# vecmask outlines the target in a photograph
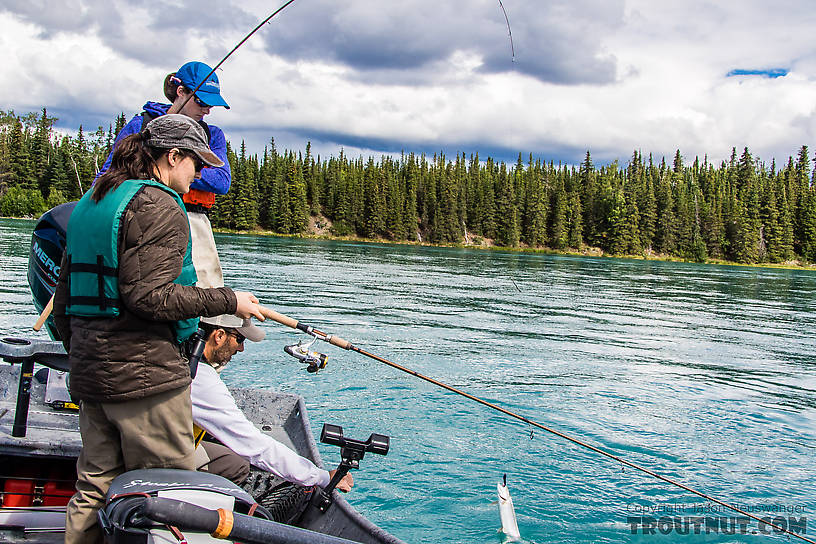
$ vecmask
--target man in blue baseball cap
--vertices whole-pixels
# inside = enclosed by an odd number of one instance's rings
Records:
[[[142,113],[133,117],[117,136],[113,147],[126,136],[140,132],[149,121],[162,115],[180,113],[198,121],[207,134],[209,146],[223,163],[222,167],[208,167],[203,169],[199,178],[195,180],[187,194],[183,198],[190,222],[192,245],[192,256],[198,278],[197,286],[207,288],[224,286],[223,275],[209,219],[207,215],[215,200],[215,195],[225,195],[231,186],[231,170],[226,154],[226,139],[220,127],[203,122],[203,118],[210,113],[212,106],[230,107],[221,95],[219,79],[205,63],[194,61],[183,65],[175,72],[168,74],[164,81],[164,93],[171,104],[148,101],[144,104]],[[97,174],[97,178],[109,168],[113,151]],[[194,95],[191,93],[198,88]]]

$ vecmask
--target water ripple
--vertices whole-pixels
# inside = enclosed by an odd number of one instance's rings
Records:
[[[252,291],[276,310],[350,340],[362,348],[385,357],[719,497],[745,505],[800,505],[808,516],[815,516],[813,455],[816,450],[816,338],[816,276],[812,272],[447,249],[229,235],[216,236],[228,285]],[[296,392],[305,396],[315,430],[325,421],[342,425],[347,435],[361,439],[376,431],[393,437],[390,455],[365,457],[349,500],[373,521],[409,542],[499,543],[495,483],[507,473],[525,543],[661,542],[678,536],[631,535],[627,519],[633,507],[698,506],[703,500],[561,439],[353,353],[319,345],[330,356],[328,367],[315,377],[280,349],[302,337],[288,329],[266,324],[267,338],[228,365],[223,376],[231,384]],[[31,222],[0,220],[0,257],[2,261],[0,324],[2,334],[23,332],[36,317],[24,279]],[[754,542],[755,538],[690,534],[682,542]],[[320,445],[325,460],[337,462],[337,449]]]

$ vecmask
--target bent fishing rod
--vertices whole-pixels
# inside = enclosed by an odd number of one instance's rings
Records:
[[[230,56],[238,49],[253,35],[264,25],[270,21],[274,17],[295,1],[296,0],[289,0],[263,20],[252,30],[221,59],[191,92],[184,101],[179,109],[182,110],[187,103],[201,87]]]
[[[208,79],[228,58],[263,26],[296,0],[289,0],[263,20],[238,43],[234,47],[234,48],[221,59],[202,80],[182,103],[180,109],[182,109]],[[515,64],[515,55],[512,34],[508,17],[504,6],[501,0],[499,0],[499,4],[504,16],[507,26],[511,49],[512,61]]]
[[[552,428],[536,422],[528,418],[439,381],[359,348],[347,340],[327,333],[265,307],[261,307],[261,312],[264,316],[281,324],[305,333],[315,338],[343,349],[355,352],[471,400],[532,426],[560,437],[570,442],[599,454],[698,496],[770,527],[782,534],[793,536],[805,542],[816,544],[815,541],[748,512],[738,507],[704,493],[668,477],[664,476],[612,453],[592,445]]]

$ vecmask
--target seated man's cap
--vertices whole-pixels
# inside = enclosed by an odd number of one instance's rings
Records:
[[[256,342],[263,340],[265,336],[265,332],[260,328],[252,323],[251,318],[243,319],[231,314],[223,314],[215,317],[202,317],[200,321],[211,326],[216,327],[229,328],[234,329],[249,340]]]

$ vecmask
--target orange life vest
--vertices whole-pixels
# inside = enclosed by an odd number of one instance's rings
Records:
[[[184,194],[182,197],[183,202],[190,204],[199,205],[209,209],[212,207],[215,201],[215,194],[211,192],[191,188],[188,193]]]

